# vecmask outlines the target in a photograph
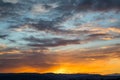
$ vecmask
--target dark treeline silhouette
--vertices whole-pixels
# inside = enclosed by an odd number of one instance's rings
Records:
[[[17,74],[13,73],[15,74],[9,73],[4,73],[6,74],[1,73],[0,76],[0,80],[120,80],[120,76],[118,75],[105,75],[105,76],[94,74],[55,74],[51,73],[43,74],[29,73],[23,73]]]

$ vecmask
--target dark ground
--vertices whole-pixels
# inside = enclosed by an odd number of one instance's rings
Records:
[[[0,80],[120,80],[120,75],[108,75],[104,76],[95,74],[54,74],[50,73],[46,74],[42,74],[28,73],[13,74],[10,73],[4,74],[1,73],[0,76]]]

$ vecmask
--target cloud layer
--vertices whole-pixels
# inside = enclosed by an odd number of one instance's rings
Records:
[[[110,73],[116,73],[117,70],[119,66],[119,62],[120,55],[119,57],[120,31],[120,0],[59,0],[61,1],[55,0],[1,0],[0,3],[0,72],[20,72],[20,70],[23,72],[31,72],[29,71],[38,72],[69,72],[68,69],[72,69],[73,74],[78,72],[76,71],[89,73],[88,68],[91,68],[90,73],[105,73],[110,71]],[[95,64],[102,63],[107,65],[106,67],[99,65]],[[112,65],[113,61],[117,64]],[[81,70],[77,68],[82,66]],[[76,67],[73,69],[69,66]],[[93,68],[100,68],[100,70]],[[108,67],[112,67],[109,70]],[[90,64],[86,66],[89,62]]]

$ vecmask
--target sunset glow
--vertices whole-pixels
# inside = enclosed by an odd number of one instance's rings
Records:
[[[0,0],[0,73],[58,73],[63,73],[67,74],[76,73],[103,74],[109,74],[120,73],[120,0]]]

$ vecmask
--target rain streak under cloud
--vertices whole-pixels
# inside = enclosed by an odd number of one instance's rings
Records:
[[[47,73],[51,72],[56,73],[92,73],[105,74],[120,73],[120,68],[119,70],[120,64],[120,0],[0,0],[0,72],[5,73],[13,73],[28,72]]]

